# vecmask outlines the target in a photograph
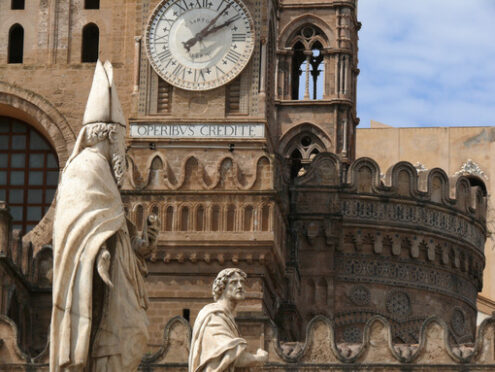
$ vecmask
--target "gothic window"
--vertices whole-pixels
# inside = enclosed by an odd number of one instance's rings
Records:
[[[180,230],[183,231],[188,231],[189,229],[189,208],[186,206],[184,206],[181,211],[181,221]]]
[[[321,152],[325,151],[325,148],[321,140],[311,133],[303,132],[294,138],[288,152],[290,157],[291,169],[291,178],[293,178],[304,175],[308,167],[316,155]]]
[[[169,206],[166,211],[165,232],[166,231],[172,231],[173,227],[173,213],[174,215],[173,207],[171,206]]]
[[[12,0],[11,3],[11,9],[14,10],[23,10],[25,7],[25,0]]]
[[[226,231],[234,231],[235,221],[235,207],[234,205],[230,205],[227,207],[226,220]]]
[[[135,224],[137,229],[139,230],[143,230],[144,224],[143,226],[144,213],[144,209],[142,205],[138,205],[136,208],[136,219]]]
[[[0,117],[0,200],[4,200],[8,203],[13,220],[13,229],[19,229],[23,233],[30,231],[41,219],[48,210],[54,197],[58,182],[59,170],[57,156],[50,144],[38,132],[28,125],[18,120],[6,117]]]
[[[87,9],[99,9],[100,7],[100,0],[85,0],[84,3],[84,8]]]
[[[244,231],[252,231],[253,223],[253,207],[251,206],[247,206],[244,210]]]
[[[204,216],[205,216],[204,212],[204,208],[201,206],[199,206],[196,211],[196,223],[195,230],[198,231],[203,231],[204,229]]]
[[[22,25],[16,24],[11,27],[9,31],[8,54],[8,63],[23,63],[23,57],[24,31]]]
[[[323,39],[321,30],[313,25],[306,25],[299,30],[295,35],[293,39],[292,56],[292,90],[291,95],[294,100],[311,100],[321,99],[323,95],[324,80],[323,47],[322,43]]]
[[[264,205],[262,208],[261,225],[261,230],[264,231],[269,231],[269,224],[270,212],[270,208],[268,205]]]
[[[215,205],[212,207],[211,214],[211,231],[219,231],[220,226],[220,210],[219,206]]]
[[[99,50],[99,29],[94,23],[90,23],[83,27],[82,38],[82,47],[81,62],[96,62],[98,58]]]

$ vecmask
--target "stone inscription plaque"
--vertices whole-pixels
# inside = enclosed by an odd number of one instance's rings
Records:
[[[134,123],[130,122],[130,136],[133,138],[265,138],[264,123]]]

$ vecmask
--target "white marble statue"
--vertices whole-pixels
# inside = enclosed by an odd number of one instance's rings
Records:
[[[241,269],[229,268],[221,271],[214,281],[212,290],[215,302],[207,305],[200,311],[196,319],[193,330],[189,358],[189,372],[216,372],[227,371],[232,372],[237,367],[249,367],[267,361],[268,355],[266,351],[258,349],[256,354],[252,354],[246,351],[247,343],[240,335],[234,318],[235,308],[245,297],[244,287],[246,275]]]
[[[135,227],[126,220],[119,190],[126,170],[125,153],[125,120],[113,81],[113,72],[111,64],[98,61],[81,129],[73,151],[62,173],[57,195],[53,237],[54,257],[53,282],[53,301],[50,340],[50,371],[135,371],[143,356],[148,338],[147,301],[143,278],[146,268],[144,260],[156,242],[157,229],[155,225],[150,226],[144,239],[137,237]]]

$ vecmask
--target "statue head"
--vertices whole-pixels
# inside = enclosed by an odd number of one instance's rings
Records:
[[[212,290],[213,297],[216,302],[223,297],[225,297],[230,300],[239,301],[245,299],[245,294],[244,285],[247,275],[244,271],[236,268],[228,268],[221,271],[217,276],[213,283]]]
[[[118,97],[113,78],[113,69],[111,63],[107,61],[104,65],[98,60],[96,66],[92,84],[83,118],[83,127],[79,134],[77,141],[72,154],[68,161],[66,167],[84,148],[97,146],[100,150],[105,149],[104,154],[108,159],[111,164],[116,182],[119,187],[122,185],[126,170],[125,147],[126,122]],[[102,143],[106,146],[98,145]]]

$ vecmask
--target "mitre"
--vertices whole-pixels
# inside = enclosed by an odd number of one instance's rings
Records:
[[[126,122],[114,83],[113,78],[113,69],[110,62],[106,61],[104,65],[98,59],[96,66],[92,84],[84,114],[83,119],[83,125],[98,123],[116,123],[126,127]]]

